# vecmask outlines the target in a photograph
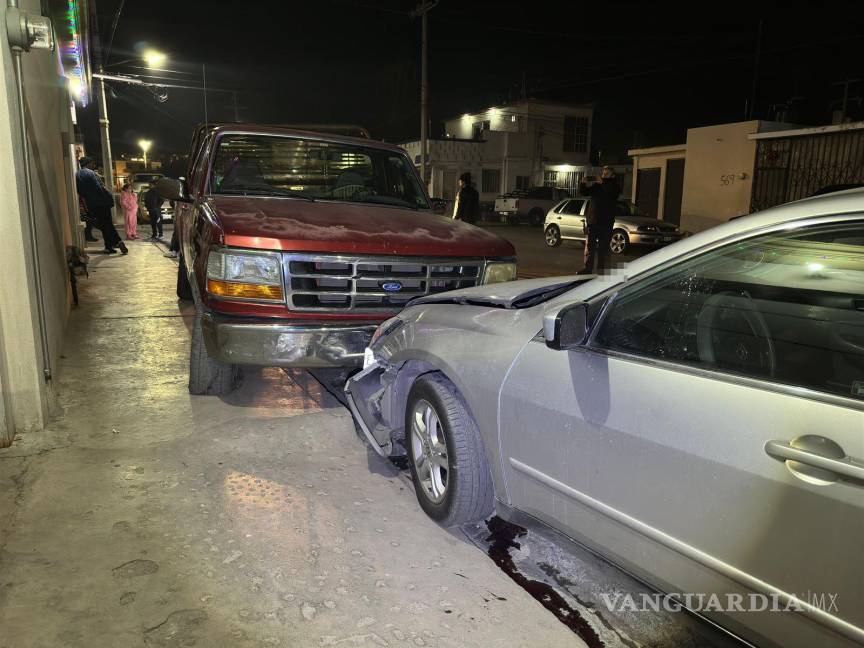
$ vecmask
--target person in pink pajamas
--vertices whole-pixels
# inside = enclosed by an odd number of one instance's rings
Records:
[[[137,223],[138,203],[137,196],[128,182],[123,187],[120,196],[120,200],[125,219],[125,230],[127,240],[135,240],[139,238],[137,234]]]

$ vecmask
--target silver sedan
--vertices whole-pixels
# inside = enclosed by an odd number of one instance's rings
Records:
[[[680,240],[684,235],[677,225],[641,214],[633,203],[622,199],[618,204],[619,213],[615,219],[610,240],[610,249],[613,254],[623,254],[632,246],[660,247]],[[571,198],[558,203],[547,213],[544,224],[544,240],[549,247],[559,247],[564,240],[575,240],[584,241],[587,235],[586,216],[590,208],[590,198]]]
[[[610,276],[527,280],[425,297],[379,328],[367,353],[366,367],[345,386],[354,415],[373,447],[382,455],[407,455],[419,506],[442,525],[457,525],[520,510],[581,541],[664,591],[690,596],[688,606],[758,645],[845,646],[864,642],[864,295],[864,191],[851,191],[801,201],[730,222],[649,254]]]

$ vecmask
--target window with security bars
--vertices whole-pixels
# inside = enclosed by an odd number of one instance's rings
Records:
[[[549,187],[554,187],[566,190],[570,194],[578,193],[579,185],[585,175],[582,171],[544,171],[544,186]]]
[[[588,144],[588,137],[589,121],[587,117],[580,117],[564,116],[563,130],[564,134],[563,141],[563,151],[582,153],[587,152]]]
[[[484,193],[495,193],[500,191],[501,177],[501,173],[499,169],[482,169],[481,180],[481,191]]]

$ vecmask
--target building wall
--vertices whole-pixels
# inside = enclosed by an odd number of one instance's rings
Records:
[[[731,218],[749,213],[756,148],[754,141],[746,136],[759,131],[759,122],[755,120],[700,128],[689,129],[687,136],[687,149],[682,206],[681,229],[697,232],[727,221]]]
[[[630,152],[634,161],[629,186],[630,196],[635,200],[637,193],[638,171],[650,169],[660,169],[660,190],[657,209],[658,218],[663,219],[663,214],[665,198],[666,176],[667,162],[671,159],[679,159],[686,158],[686,144],[681,146],[659,147],[652,149],[638,149]],[[686,164],[685,166],[685,177],[686,175]]]
[[[0,380],[7,418],[14,431],[23,432],[42,427],[45,423],[53,400],[53,393],[43,374],[43,360],[40,340],[34,270],[26,213],[26,198],[15,75],[9,47],[1,47],[2,79],[0,86],[0,256],[3,260],[3,272],[0,281]],[[67,245],[80,239],[71,163],[73,136],[69,98],[61,72],[57,53],[35,50],[23,55],[26,120],[33,163],[31,167],[38,245],[38,262],[41,270],[51,366],[56,370],[69,309],[69,286],[65,257]],[[24,0],[20,8],[39,14],[40,7],[38,0]],[[6,7],[4,2],[0,11],[0,24],[5,24]]]

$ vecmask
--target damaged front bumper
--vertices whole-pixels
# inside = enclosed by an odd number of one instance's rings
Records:
[[[344,390],[348,404],[355,421],[375,451],[382,457],[389,457],[393,452],[392,428],[385,424],[384,412],[392,396],[390,390],[396,370],[382,361],[377,360],[350,378],[346,383]]]
[[[225,363],[246,365],[311,368],[362,366],[364,351],[377,325],[343,325],[327,323],[293,324],[257,319],[226,317],[206,312],[201,318],[205,344],[209,355],[213,358]]]

